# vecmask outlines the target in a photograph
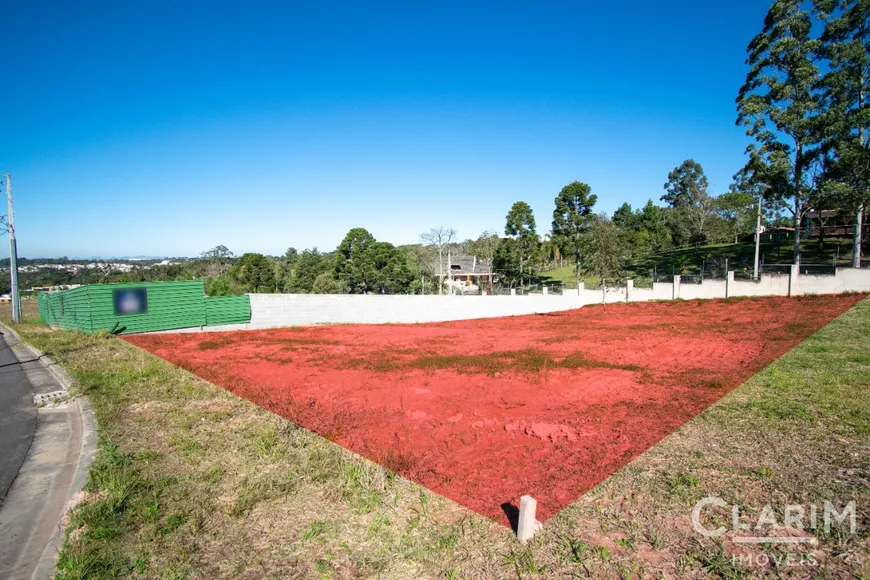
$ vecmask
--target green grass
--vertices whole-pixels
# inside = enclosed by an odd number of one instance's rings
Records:
[[[349,369],[358,369],[377,372],[396,372],[409,369],[418,369],[431,372],[441,370],[452,370],[464,373],[481,373],[493,375],[497,373],[509,370],[521,372],[535,373],[558,368],[576,369],[581,368],[609,368],[638,371],[640,367],[629,365],[620,365],[592,359],[579,351],[558,360],[548,353],[538,349],[528,348],[517,350],[496,352],[476,355],[440,354],[431,354],[407,360],[401,359],[396,351],[376,351],[365,357],[346,360],[340,363],[340,368]]]
[[[766,577],[772,574],[824,577],[869,577],[869,552],[870,396],[870,302],[866,299],[547,522],[541,536],[520,547],[506,529],[339,447],[109,335],[86,336],[48,329],[31,318],[18,328],[23,337],[55,359],[75,377],[95,408],[101,444],[82,503],[71,512],[58,570],[59,578],[311,577],[315,578],[616,577]],[[716,495],[747,509],[854,499],[858,504],[859,534],[820,533],[815,555],[820,567],[788,571],[744,566],[732,560],[730,542],[699,537],[688,522],[693,504],[706,495]],[[529,372],[546,372],[531,352],[500,358],[505,364],[524,364]],[[385,463],[396,468],[405,459],[395,453]],[[757,547],[773,556],[784,553],[780,547]]]

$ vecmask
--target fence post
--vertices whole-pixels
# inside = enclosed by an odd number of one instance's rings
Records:
[[[680,275],[673,275],[673,292],[672,299],[676,299],[679,298],[680,292]]]
[[[726,298],[731,296],[732,291],[732,287],[734,283],[734,271],[726,271]]]
[[[548,295],[548,288],[547,286],[543,286],[542,291],[543,295],[546,296]]]
[[[626,285],[626,302],[630,302],[630,296],[634,287],[634,280],[627,280]]]
[[[794,295],[797,291],[797,287],[799,274],[799,265],[792,264],[789,271],[788,294],[789,297]]]
[[[510,294],[511,296],[515,296],[516,294],[516,290],[515,288],[511,288],[510,290]]]

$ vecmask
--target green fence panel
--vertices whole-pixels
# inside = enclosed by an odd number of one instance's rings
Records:
[[[251,313],[250,298],[246,295],[239,296],[228,296],[206,297],[205,302],[206,324],[210,326],[234,324],[250,323]]]
[[[60,321],[60,308],[61,300],[60,298],[61,294],[60,292],[54,293],[49,296],[49,305],[54,326],[55,325],[59,325]]]
[[[87,286],[59,292],[39,293],[37,298],[40,316],[46,324],[68,330],[75,330],[85,332],[92,332]]]
[[[40,293],[37,298],[40,315],[47,324],[67,330],[90,332],[104,330],[121,334],[167,330],[216,325],[249,323],[251,315],[250,298],[246,296],[205,297],[203,281],[173,281],[169,282],[158,282],[90,285],[58,292]]]
[[[91,313],[91,308],[89,300],[89,287],[84,286],[57,293],[56,300],[57,307],[53,310],[57,325],[64,329],[85,332],[92,332]]]
[[[206,322],[204,302],[204,285],[202,281],[175,281],[169,282],[92,285],[88,287],[90,296],[91,316],[93,330],[104,330],[120,333],[134,333],[205,326]],[[116,292],[141,288],[145,293],[146,312],[134,314],[124,314],[116,312],[115,305]]]
[[[51,325],[55,325],[55,320],[51,310],[50,299],[50,295],[45,292],[39,292],[37,295],[38,308],[39,314],[44,323]]]

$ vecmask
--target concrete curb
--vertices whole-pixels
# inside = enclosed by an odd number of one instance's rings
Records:
[[[69,411],[81,422],[81,443],[74,473],[66,495],[64,504],[53,532],[42,552],[40,559],[32,575],[33,579],[53,578],[59,551],[63,542],[66,526],[66,515],[81,499],[80,492],[86,484],[89,476],[89,468],[92,463],[98,447],[98,439],[96,423],[92,407],[86,397],[79,394],[68,400],[71,404],[75,404],[75,408]],[[16,340],[15,346],[30,353],[34,361],[38,361],[67,391],[73,391],[76,387],[76,382],[68,373],[38,349],[24,342],[15,330],[0,322],[0,332]]]
[[[65,515],[82,500],[80,492],[85,486],[88,480],[89,468],[93,461],[97,450],[98,439],[96,429],[96,423],[92,407],[86,397],[80,395],[75,398],[80,416],[82,427],[82,436],[81,449],[74,476],[68,490],[67,499],[60,514],[54,531],[43,551],[38,564],[31,579],[53,578],[57,565],[57,558],[62,546],[68,521]]]
[[[20,347],[30,352],[34,359],[38,359],[41,365],[45,368],[68,390],[72,390],[76,384],[75,380],[49,357],[34,347],[24,342],[15,330],[0,322],[0,331],[7,335],[14,337]]]

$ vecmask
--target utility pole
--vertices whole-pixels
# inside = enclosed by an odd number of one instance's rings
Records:
[[[7,172],[5,175],[7,200],[8,206],[8,214],[7,218],[10,247],[10,280],[11,284],[12,316],[14,323],[20,322],[20,311],[21,307],[18,283],[17,258],[17,246],[14,225],[13,200],[12,196],[11,175]]]
[[[762,205],[762,198],[759,197],[756,228],[755,243],[755,254],[754,261],[753,280],[758,280],[759,270],[760,241],[761,229]]]
[[[855,226],[853,234],[853,241],[852,264],[853,268],[861,268],[862,252],[863,218],[865,207],[863,203],[857,207],[855,219]]]

